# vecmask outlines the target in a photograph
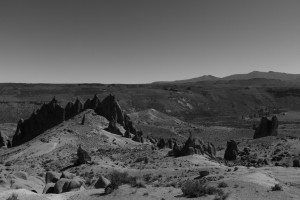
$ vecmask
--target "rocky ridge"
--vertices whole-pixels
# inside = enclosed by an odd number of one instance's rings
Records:
[[[93,100],[87,99],[83,105],[78,98],[75,103],[71,102],[68,103],[65,108],[61,107],[58,103],[55,97],[47,104],[43,104],[41,108],[34,112],[32,114],[27,120],[20,119],[18,123],[17,128],[12,140],[12,146],[17,146],[22,144],[34,138],[49,129],[61,123],[66,120],[68,120],[77,115],[83,111],[88,109],[92,109],[99,115],[103,116],[111,122],[109,128],[108,126],[108,131],[115,133],[117,129],[115,123],[119,124],[132,134],[137,135],[135,141],[141,141],[142,133],[137,134],[135,129],[129,117],[125,114],[123,112],[120,106],[113,95],[108,96],[101,102],[97,96],[98,95],[94,95]]]

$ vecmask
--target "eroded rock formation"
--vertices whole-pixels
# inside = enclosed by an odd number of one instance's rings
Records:
[[[261,124],[257,127],[253,127],[255,131],[253,139],[255,139],[268,136],[277,136],[278,132],[277,133],[278,125],[278,120],[276,116],[273,116],[271,120],[270,120],[266,117],[262,117],[260,123]]]
[[[144,140],[142,131],[137,131],[135,135],[132,139],[132,140],[137,142],[144,143]]]
[[[8,141],[8,138],[5,134],[0,131],[0,148],[3,147],[8,147],[8,143],[7,145]]]
[[[166,147],[166,143],[164,139],[162,137],[157,144],[157,147],[160,149],[162,149]]]
[[[83,110],[83,104],[79,101],[81,100],[77,99],[76,100],[74,104],[71,102],[68,103],[65,108],[65,119],[67,120],[82,112]]]
[[[61,123],[65,120],[65,109],[58,105],[57,101],[54,96],[54,98],[48,104],[44,104],[40,109],[33,113],[32,114],[28,119],[24,120],[21,119],[18,124],[17,129],[13,138],[12,142],[12,146],[17,146],[26,142],[32,139],[47,130]]]
[[[101,115],[108,119],[110,121],[115,120],[115,121],[123,126],[125,125],[124,122],[124,115],[120,107],[120,106],[113,95],[109,95],[102,101],[100,106],[96,109],[97,114]]]
[[[206,145],[202,140],[201,140],[197,138],[193,138],[191,135],[185,143],[183,147],[178,146],[176,142],[177,141],[173,142],[173,148],[170,154],[176,156],[176,157],[183,156],[192,155],[194,154],[207,155],[210,157],[214,157],[216,156],[216,152],[215,147],[213,144],[208,142]]]
[[[235,141],[233,140],[229,140],[231,141],[227,141],[227,147],[225,151],[224,158],[226,160],[236,160],[239,153],[238,147]]]
[[[117,126],[117,125],[116,121],[112,120],[114,121],[110,121],[109,124],[108,128],[105,129],[105,130],[114,134],[120,135],[123,136],[122,132],[120,130]]]
[[[74,164],[80,165],[82,164],[86,164],[91,161],[91,157],[89,156],[88,152],[84,150],[81,146],[80,144],[79,147],[77,151],[77,154],[78,158],[76,163]]]
[[[65,109],[58,105],[57,101],[54,96],[51,102],[43,105],[40,109],[35,112],[26,120],[20,119],[18,123],[16,131],[12,141],[12,146],[17,146],[22,144],[30,140],[39,135],[45,131],[61,123],[65,120],[67,120],[87,109],[93,109],[98,114],[108,119],[109,121],[117,123],[124,127],[127,132],[127,137],[130,137],[130,133],[131,134],[135,135],[134,140],[137,141],[143,141],[142,135],[137,134],[136,130],[133,126],[133,124],[129,117],[123,113],[116,99],[112,94],[108,96],[101,102],[96,94],[92,100],[87,99],[83,106],[78,98],[74,103],[70,102],[66,105]],[[117,129],[117,124],[110,123],[109,129],[114,133],[120,133]]]

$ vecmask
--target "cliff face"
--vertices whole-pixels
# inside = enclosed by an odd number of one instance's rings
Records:
[[[17,129],[13,138],[12,143],[13,146],[17,146],[26,142],[30,140],[44,132],[49,129],[61,123],[65,120],[67,120],[87,109],[93,109],[98,114],[105,117],[110,121],[115,121],[122,125],[126,129],[135,135],[135,130],[128,116],[124,119],[126,115],[123,113],[120,106],[113,95],[108,96],[101,102],[96,95],[92,100],[88,99],[83,105],[78,98],[75,103],[69,102],[64,109],[58,104],[56,99],[54,98],[47,104],[42,105],[40,109],[35,112],[26,120],[20,119],[17,126]]]
[[[273,116],[271,120],[270,120],[266,117],[262,117],[260,123],[259,127],[254,127],[255,132],[254,135],[253,139],[255,139],[268,136],[277,136],[278,134],[277,130],[278,128],[278,120],[276,116]]]

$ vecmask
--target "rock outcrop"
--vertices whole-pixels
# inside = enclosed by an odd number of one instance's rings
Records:
[[[132,140],[140,143],[144,143],[144,140],[142,131],[137,131],[135,135],[132,139]]]
[[[83,186],[84,182],[83,180],[78,177],[74,174],[68,172],[58,173],[52,171],[46,173],[45,182],[46,184],[43,190],[43,194],[56,193],[56,194],[73,191],[78,190]]]
[[[128,131],[127,136],[129,138],[131,133],[136,136],[134,140],[137,141],[142,141],[143,139],[141,135],[137,134],[136,130],[133,126],[133,124],[129,117],[123,113],[116,99],[112,94],[108,96],[101,102],[96,94],[92,100],[87,99],[83,106],[79,99],[76,99],[75,103],[69,102],[64,109],[59,105],[54,97],[51,102],[43,105],[40,109],[35,112],[26,120],[20,119],[18,123],[16,131],[12,141],[12,146],[17,146],[22,144],[28,141],[41,134],[47,130],[61,123],[65,120],[67,120],[87,109],[92,109],[99,115],[103,116],[111,122],[108,128],[108,131],[118,134],[123,135],[125,131],[122,133],[118,129],[117,124],[120,124],[123,131],[123,128]],[[85,116],[82,120],[81,124],[84,124],[85,120]]]
[[[186,142],[185,143],[183,147],[178,146],[175,140],[173,143],[173,148],[171,152],[168,154],[175,156],[175,157],[191,155],[195,154],[206,155],[213,158],[216,156],[216,152],[215,147],[213,144],[208,142],[206,145],[202,140],[201,140],[197,138],[194,138],[190,136]]]
[[[54,194],[55,193],[54,189],[55,183],[47,183],[44,188],[43,190],[43,194]]]
[[[117,125],[116,121],[112,120],[114,121],[110,121],[109,124],[108,128],[105,129],[105,130],[114,134],[120,135],[123,136],[122,132],[120,130],[117,126]]]
[[[45,178],[45,182],[46,184],[49,183],[55,183],[61,178],[62,174],[60,173],[55,172],[51,171],[48,171],[46,174]]]
[[[96,189],[103,188],[105,188],[111,184],[111,183],[108,179],[101,175],[97,181],[96,182],[94,186]]]
[[[67,192],[79,190],[83,184],[83,182],[82,180],[78,178],[70,179],[65,178],[61,178],[54,186],[54,192],[57,194]]]
[[[61,123],[65,120],[65,109],[58,105],[57,101],[54,96],[54,98],[48,104],[44,104],[40,109],[33,113],[32,114],[29,119],[23,120],[21,119],[18,124],[17,129],[13,138],[12,142],[12,146],[17,146],[26,142],[32,139],[47,130]]]
[[[227,141],[227,147],[225,151],[224,158],[226,160],[233,161],[231,160],[236,160],[239,153],[238,147],[235,141],[233,140],[229,140],[231,141]]]
[[[253,139],[255,139],[268,136],[277,136],[278,132],[277,133],[278,125],[278,120],[276,116],[273,116],[271,120],[270,120],[266,117],[262,117],[260,123],[259,127],[253,127],[255,131]]]
[[[12,173],[5,177],[0,178],[1,181],[0,188],[6,187],[12,189],[24,189],[37,193],[42,193],[44,184],[42,180],[38,178],[31,176],[30,176],[25,172],[21,171],[17,171],[17,172]],[[7,184],[5,183],[9,183],[9,185],[4,185],[2,184]]]
[[[0,148],[3,147],[8,147],[8,138],[4,133],[0,131]]]
[[[131,121],[129,116],[125,114],[124,115],[124,126],[125,130],[127,130],[131,133],[135,135],[136,134],[136,130],[133,125],[132,121]]]

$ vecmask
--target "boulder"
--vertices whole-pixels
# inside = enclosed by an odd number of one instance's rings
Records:
[[[177,142],[175,142],[173,146],[173,148],[171,152],[170,153],[171,155],[176,156],[176,157],[181,156],[182,148],[180,148],[177,144]]]
[[[300,167],[300,161],[298,160],[293,160],[293,167]]]
[[[166,147],[166,143],[164,139],[162,137],[157,144],[157,147],[160,149],[162,149]]]
[[[129,138],[131,138],[131,134],[130,134],[129,130],[126,130],[124,137]]]
[[[44,186],[44,185],[43,181],[37,178],[30,176],[29,176],[24,172],[16,172],[12,174],[9,174],[6,178],[7,182],[8,182],[11,189],[24,189],[38,193],[42,193]]]
[[[83,149],[82,148],[80,144],[79,147],[77,151],[77,157],[78,155],[77,164],[81,165],[79,164],[85,164],[91,161],[91,157],[89,156],[88,152]]]
[[[62,173],[61,178],[63,178],[72,179],[76,177],[76,175],[72,173],[65,171],[63,172]]]
[[[111,182],[103,176],[101,175],[97,181],[96,182],[94,186],[96,189],[102,188],[106,188],[107,186],[111,184]]]
[[[55,172],[51,171],[49,171],[46,173],[45,180],[46,184],[49,183],[55,183],[61,178],[62,174],[60,173]]]
[[[2,189],[6,189],[10,188],[10,184],[4,175],[4,174],[1,173],[0,176],[0,191]]]
[[[236,142],[233,140],[229,140],[231,141],[227,141],[227,147],[225,151],[224,158],[226,160],[236,160],[237,157],[239,152]]]
[[[65,191],[66,191],[66,190],[68,186],[71,181],[70,179],[62,178],[63,179],[59,179],[54,186],[54,192],[57,194],[59,194]]]
[[[199,174],[201,178],[209,175],[209,171],[205,170],[201,171],[200,170]]]
[[[270,120],[266,117],[262,117],[260,123],[258,127],[255,126],[253,127],[255,131],[253,138],[254,139],[255,139],[268,136],[277,136],[278,134],[277,130],[278,128],[278,120],[276,116],[273,116],[271,120]]]
[[[156,144],[157,142],[157,140],[151,137],[148,137],[148,139],[152,144]]]
[[[17,171],[19,172],[15,172],[13,175],[18,178],[25,180],[28,180],[28,174],[27,173],[22,171]]]
[[[80,189],[83,184],[83,181],[79,178],[77,177],[71,180],[72,181],[65,183],[67,184],[64,184],[63,188],[63,192],[67,192],[76,191]]]
[[[110,121],[109,124],[108,128],[105,129],[105,130],[114,134],[120,135],[123,136],[122,132],[120,130],[117,126],[117,125],[116,121]]]
[[[250,155],[250,149],[251,148],[245,147],[243,152],[244,152],[245,155]]]
[[[53,193],[51,194],[55,193],[54,189],[55,183],[47,183],[44,188],[43,193],[44,194],[48,194]]]
[[[129,116],[125,114],[124,115],[124,126],[125,130],[127,130],[131,133],[135,135],[136,134],[136,130],[133,125],[132,121],[131,121]]]
[[[9,140],[7,140],[7,148],[11,148],[12,146],[11,141]]]

